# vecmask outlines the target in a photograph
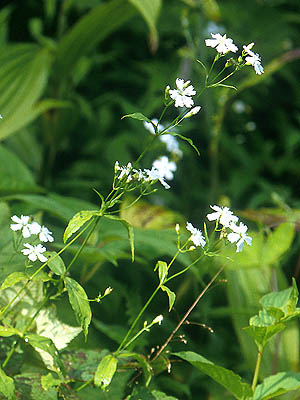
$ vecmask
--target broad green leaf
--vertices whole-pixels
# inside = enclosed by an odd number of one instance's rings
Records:
[[[133,114],[129,114],[122,116],[121,120],[122,119],[127,118],[127,117],[138,120],[145,121],[151,123],[151,120],[145,116],[141,113],[131,113]]]
[[[15,394],[15,389],[14,380],[10,377],[7,376],[4,371],[0,368],[0,392],[4,394],[6,396],[8,400],[12,400],[16,399]]]
[[[118,221],[127,229],[129,242],[130,242],[131,254],[132,262],[134,262],[134,233],[133,228],[131,224],[125,220],[111,215],[105,215],[106,218],[111,219]]]
[[[279,323],[275,325],[265,326],[258,326],[252,325],[248,327],[244,328],[244,329],[250,336],[254,338],[255,342],[263,347],[265,346],[272,337],[284,329],[285,329],[285,325]]]
[[[79,60],[93,49],[103,40],[122,25],[135,14],[135,10],[128,1],[120,0],[113,0],[96,6],[87,14],[80,19],[62,38],[57,47],[57,52],[56,61],[54,67],[55,75],[60,76],[71,73]]]
[[[5,193],[38,191],[39,187],[35,184],[34,179],[31,173],[25,164],[14,154],[4,146],[0,144],[0,192]],[[1,129],[1,119],[0,121],[0,131]]]
[[[170,312],[174,304],[176,297],[175,293],[173,292],[167,287],[163,285],[162,284],[161,289],[167,293],[169,301],[169,312]]]
[[[47,264],[51,271],[55,273],[57,275],[62,275],[65,273],[66,269],[64,262],[60,256],[55,252],[52,252],[48,251],[44,253],[47,258],[48,258],[48,262]]]
[[[21,332],[17,329],[16,328],[12,328],[8,327],[0,326],[0,336],[3,337],[8,337],[13,335],[17,335],[21,337],[23,336]]]
[[[168,273],[168,267],[167,263],[162,261],[158,261],[155,267],[154,271],[156,271],[158,267],[159,280],[162,285],[163,283],[167,277]]]
[[[235,398],[239,400],[251,398],[253,394],[250,385],[242,381],[241,377],[230,370],[216,365],[210,361],[198,354],[193,352],[188,351],[184,352],[174,353],[172,354],[187,361],[201,371],[209,376],[232,393]]]
[[[94,381],[95,385],[99,387],[103,390],[109,385],[116,371],[118,362],[117,358],[112,355],[106,355],[100,362],[98,366],[94,377]]]
[[[69,298],[70,303],[75,313],[76,318],[78,322],[81,326],[84,332],[85,338],[87,338],[89,323],[90,325],[92,315],[89,302],[86,293],[80,284],[72,278],[66,277],[65,280],[65,285],[68,292]]]
[[[157,48],[158,40],[158,34],[156,28],[156,24],[159,14],[161,6],[162,0],[129,0],[139,11],[142,15],[148,25],[150,31],[151,47],[154,52]]]
[[[298,291],[296,283],[293,277],[293,286],[287,289],[277,292],[269,293],[262,297],[260,301],[264,308],[268,309],[269,308],[275,308],[279,309],[287,316],[292,313],[296,311],[296,307],[298,300]]]
[[[0,107],[3,118],[0,124],[0,140],[6,138],[24,126],[35,118],[46,109],[52,108],[52,105],[39,106],[35,109],[37,102],[43,93],[47,83],[51,58],[50,52],[34,44],[19,44],[13,46],[7,47],[5,51],[1,52],[0,59]]]
[[[52,340],[58,350],[64,349],[68,344],[70,342],[82,331],[81,327],[76,327],[68,325],[59,320],[57,314],[54,304],[53,306],[41,310],[35,319],[35,322],[38,335],[46,337]]]
[[[95,216],[99,216],[99,211],[97,210],[83,210],[74,215],[72,219],[70,220],[66,229],[64,233],[64,242],[65,242],[75,233],[87,222],[92,218]]]
[[[38,351],[47,367],[54,370],[59,374],[63,373],[64,369],[62,362],[55,346],[51,339],[37,334],[31,333],[24,336],[24,341],[29,344],[37,351]]]
[[[264,250],[262,254],[262,264],[266,264],[270,265],[274,264],[279,261],[282,255],[288,251],[291,245],[295,235],[295,225],[292,223],[282,223],[273,231],[269,234],[266,242],[265,243]]]
[[[264,381],[256,387],[254,394],[253,400],[265,400],[273,398],[290,391],[296,390],[300,389],[300,373],[290,372],[279,372],[279,373],[264,379]]]
[[[49,374],[45,375],[44,374],[41,378],[41,382],[42,388],[46,391],[55,386],[60,385],[63,381],[63,380],[55,378],[50,372]]]
[[[26,273],[22,272],[14,272],[12,273],[6,277],[0,288],[0,290],[3,290],[9,287],[13,286],[20,281],[28,279],[28,275]]]

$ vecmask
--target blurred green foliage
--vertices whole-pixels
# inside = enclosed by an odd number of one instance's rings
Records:
[[[115,291],[99,305],[93,307],[93,319],[86,345],[82,337],[75,338],[62,357],[71,379],[88,380],[107,348],[112,351],[158,282],[153,271],[157,258],[171,259],[176,250],[174,224],[188,219],[201,226],[210,204],[229,204],[252,222],[254,246],[234,262],[226,264],[226,284],[219,284],[203,298],[192,315],[192,321],[181,329],[190,350],[198,352],[224,366],[233,369],[250,381],[254,361],[248,338],[241,329],[258,309],[258,299],[268,291],[286,288],[291,282],[291,275],[299,275],[299,238],[294,232],[299,230],[300,186],[300,98],[299,93],[300,41],[299,37],[300,5],[298,0],[168,0],[145,2],[146,8],[141,9],[138,0],[22,0],[2,3],[0,13],[0,114],[0,186],[1,254],[9,253],[11,245],[7,239],[11,214],[32,214],[46,222],[57,239],[51,250],[61,249],[64,229],[70,218],[80,210],[93,210],[100,202],[92,188],[106,194],[110,188],[115,160],[124,164],[137,158],[147,142],[148,134],[141,121],[120,118],[127,113],[142,112],[150,118],[158,117],[161,112],[165,85],[173,86],[176,78],[190,79],[197,89],[203,86],[204,74],[196,58],[208,65],[214,56],[213,50],[204,46],[204,40],[213,32],[227,33],[238,46],[255,42],[266,72],[258,78],[251,68],[242,70],[234,84],[238,91],[221,88],[205,92],[197,101],[202,107],[201,112],[183,124],[181,133],[191,138],[200,151],[200,157],[183,141],[180,145],[183,153],[170,191],[158,191],[131,209],[121,212],[135,227],[136,263],[132,264],[126,229],[111,220],[102,221],[71,273],[85,288],[91,299],[110,285]],[[195,266],[183,281],[172,282],[171,288],[177,295],[174,311],[167,317],[168,304],[166,296],[157,297],[145,318],[151,319],[163,310],[166,317],[163,324],[138,340],[137,350],[149,354],[154,347],[162,344],[199,293],[207,279],[224,260]],[[171,375],[166,371],[167,363],[157,364],[157,376],[150,389],[135,388],[130,398],[160,398],[160,390],[181,399],[208,398],[217,400],[226,398],[223,389],[186,364],[173,362]],[[40,398],[45,395],[38,379],[45,374],[41,362],[30,349],[23,349],[28,364],[22,364],[17,353],[8,365],[7,373],[16,377],[18,398]],[[278,351],[275,341],[262,366],[262,378],[281,368],[299,371],[299,327],[294,323],[285,332],[282,350]],[[126,398],[132,391],[136,380],[144,381],[142,375],[125,367],[113,380],[110,392],[104,393],[90,386],[75,394],[73,389],[61,387],[60,398],[111,399]],[[66,299],[61,299],[56,307],[60,319],[72,325],[77,325]],[[21,271],[20,262],[7,266],[4,257],[0,266],[1,284],[9,273]],[[149,167],[154,159],[167,151],[161,143],[144,161],[143,168]],[[177,336],[170,346],[172,351],[183,351],[183,337]],[[70,258],[79,248],[75,244],[68,249]],[[178,260],[185,266],[190,260],[182,255]],[[53,388],[48,393],[48,399],[57,398]],[[1,340],[1,354],[8,350]],[[213,335],[205,326],[214,328]]]

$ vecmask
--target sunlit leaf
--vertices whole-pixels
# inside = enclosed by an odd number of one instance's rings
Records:
[[[65,273],[66,269],[64,262],[60,256],[55,252],[52,252],[48,251],[43,254],[48,258],[48,262],[47,264],[51,271],[58,275],[62,275]]]
[[[112,355],[106,355],[100,362],[98,366],[95,374],[94,381],[95,385],[99,387],[103,390],[109,385],[116,371],[118,362],[117,358]]]
[[[72,219],[70,220],[66,229],[64,233],[64,242],[65,242],[75,233],[87,222],[92,218],[95,216],[99,216],[100,215],[98,210],[92,210],[94,211],[88,210],[83,210],[74,215]]]
[[[167,293],[169,301],[169,312],[170,312],[174,304],[176,297],[175,293],[173,292],[167,287],[163,285],[162,284],[161,288],[163,291]]]
[[[14,380],[10,377],[7,376],[4,371],[0,368],[0,392],[4,394],[7,398],[9,400],[13,400],[16,398],[14,392],[15,394],[15,389]]]
[[[130,118],[138,120],[145,121],[151,123],[151,120],[145,116],[141,113],[131,113],[133,114],[129,114],[122,116],[121,120],[122,119],[126,118]]]
[[[300,374],[293,372],[279,372],[279,373],[264,379],[264,381],[256,387],[254,394],[253,400],[265,400],[273,398],[290,391],[296,390],[300,389]]]

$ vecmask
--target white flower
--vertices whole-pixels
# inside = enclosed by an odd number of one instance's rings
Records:
[[[228,207],[220,207],[216,205],[212,206],[210,206],[215,212],[207,215],[208,220],[211,221],[215,220],[220,222],[224,227],[229,227],[229,226],[232,222],[235,223],[238,221],[238,217],[234,216],[233,214]]]
[[[122,166],[120,166],[118,161],[116,161],[115,164],[115,174],[117,171],[121,171],[117,178],[120,180],[125,176],[127,176],[127,182],[131,181],[132,179],[132,175],[131,177],[130,172],[132,172],[132,164],[129,162],[126,167]]]
[[[52,237],[52,232],[48,230],[48,228],[44,226],[42,226],[39,235],[39,239],[43,242],[53,242],[54,240],[53,235]]]
[[[217,52],[222,54],[226,54],[230,51],[234,52],[238,51],[238,47],[234,44],[232,39],[226,37],[226,34],[223,36],[218,33],[217,34],[211,33],[212,38],[214,39],[206,39],[205,42],[206,46],[214,48],[216,48]]]
[[[254,41],[247,46],[243,46],[244,51],[247,55],[245,59],[247,65],[252,65],[256,73],[256,74],[260,75],[264,73],[264,69],[262,65],[261,64],[261,59],[259,55],[260,54],[255,53],[251,50],[254,44]]]
[[[163,156],[158,159],[154,161],[152,167],[158,171],[158,173],[161,178],[165,178],[169,180],[172,180],[174,176],[173,171],[176,171],[177,167],[175,162],[169,160],[167,156]]]
[[[177,89],[171,90],[169,90],[170,97],[174,100],[175,100],[175,107],[184,107],[190,108],[193,106],[194,102],[192,98],[190,96],[196,95],[196,91],[195,91],[193,86],[188,84],[191,82],[189,81],[184,82],[184,80],[177,77],[176,82]]]
[[[206,243],[205,240],[204,236],[202,234],[201,230],[196,229],[191,223],[187,222],[186,227],[187,230],[192,234],[190,238],[190,239],[194,244],[195,246],[199,246],[204,247]]]
[[[152,324],[154,324],[159,323],[157,324],[161,325],[163,318],[163,316],[161,315],[157,316],[152,322]]]
[[[31,224],[29,223],[30,217],[28,216],[21,215],[21,217],[20,218],[15,215],[11,217],[12,221],[16,223],[15,224],[11,224],[10,227],[13,231],[21,230],[22,234],[24,238],[29,238],[31,235],[30,226]]]
[[[164,179],[161,175],[160,177],[159,171],[155,168],[153,166],[151,170],[147,169],[145,169],[146,175],[147,173],[147,179],[145,180],[159,180],[161,184],[166,188],[164,189],[169,189],[170,187],[167,182],[166,183]]]
[[[200,111],[201,107],[202,106],[197,106],[193,108],[186,114],[185,114],[183,118],[188,118],[195,115]]]
[[[230,224],[230,228],[233,232],[229,233],[227,237],[230,242],[233,243],[237,242],[236,243],[237,248],[236,252],[241,252],[243,248],[244,242],[251,246],[252,244],[252,239],[251,237],[246,235],[248,228],[246,225],[241,222],[240,223],[238,227],[235,223]]]
[[[28,256],[29,259],[34,262],[35,261],[38,259],[42,262],[46,262],[48,260],[47,259],[42,253],[46,251],[46,248],[40,244],[33,246],[28,243],[23,244],[25,245],[23,246],[27,248],[20,251],[25,255]]]
[[[182,157],[182,151],[180,150],[178,140],[173,136],[169,134],[165,134],[160,136],[160,141],[164,143],[165,143],[166,147],[168,151],[177,155],[180,157]]]
[[[29,229],[31,233],[31,234],[35,234],[36,235],[40,233],[41,229],[41,228],[40,224],[36,222],[32,222],[29,227]]]

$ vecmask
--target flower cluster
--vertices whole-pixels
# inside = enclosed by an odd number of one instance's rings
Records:
[[[238,47],[234,44],[232,39],[226,37],[226,34],[222,35],[218,33],[217,34],[211,33],[212,39],[206,39],[205,42],[206,46],[211,47],[216,49],[219,54],[224,55],[230,52],[234,52],[234,53],[238,51]],[[264,73],[264,69],[261,63],[261,59],[259,54],[255,53],[251,50],[254,45],[253,41],[247,46],[243,46],[242,57],[238,59],[242,66],[245,65],[249,65],[253,66],[254,70],[255,70],[256,74],[260,75]]]
[[[132,181],[138,181],[142,183],[150,183],[151,184],[158,180],[166,189],[171,188],[165,180],[165,179],[172,180],[174,176],[173,172],[176,172],[177,167],[175,162],[169,160],[167,156],[163,156],[153,162],[151,170],[147,169],[142,170],[133,168],[131,163],[128,163],[127,166],[120,166],[117,160],[115,164],[115,169],[116,179],[120,180],[126,177],[126,183],[130,183]]]
[[[21,218],[15,215],[11,217],[11,218],[14,223],[11,224],[10,227],[13,231],[21,231],[21,235],[26,239],[34,235],[38,236],[39,240],[42,242],[53,242],[54,240],[52,233],[48,228],[36,222],[31,222],[30,216],[21,215]],[[32,245],[28,243],[24,243],[24,249],[20,251],[29,258],[33,262],[38,259],[42,262],[46,262],[47,258],[42,254],[47,250],[42,244]]]
[[[238,221],[238,217],[233,214],[228,207],[220,207],[216,205],[210,207],[215,211],[207,215],[207,218],[211,221],[215,220],[225,228],[228,228],[231,232],[227,234],[227,239],[232,243],[236,243],[237,248],[236,252],[241,252],[245,241],[248,245],[252,245],[252,238],[246,234],[248,227],[241,222],[237,225]]]

